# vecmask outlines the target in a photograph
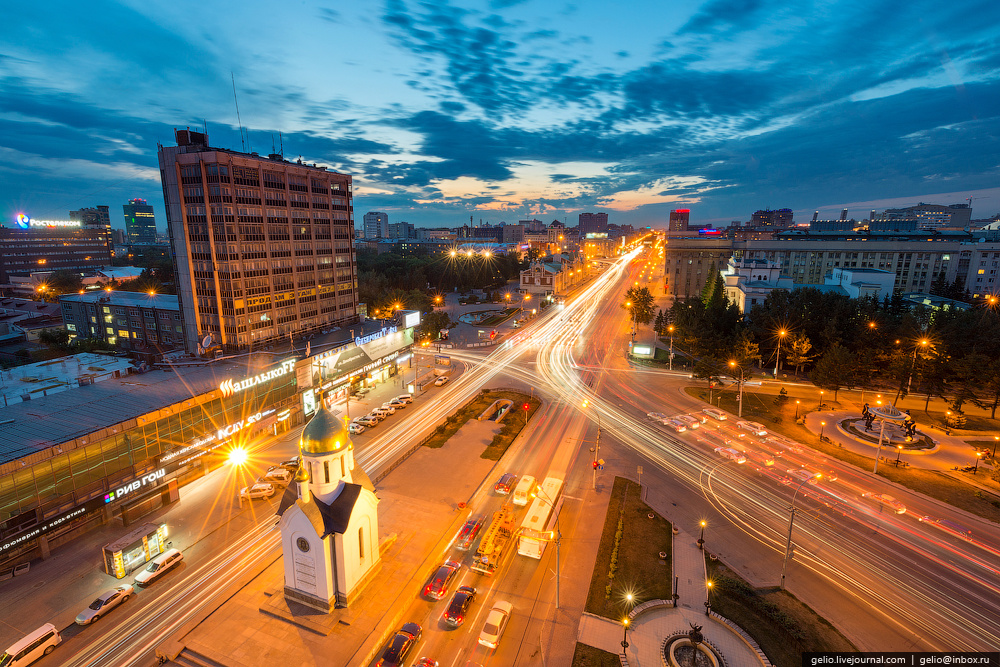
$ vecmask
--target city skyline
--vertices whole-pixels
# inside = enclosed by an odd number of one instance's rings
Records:
[[[199,22],[190,22],[191,6],[109,5],[100,13],[63,2],[44,15],[27,5],[10,8],[10,31],[23,37],[2,51],[0,164],[6,185],[0,203],[5,225],[20,212],[51,219],[96,202],[115,206],[142,196],[164,220],[155,144],[170,145],[173,127],[207,127],[212,146],[269,154],[273,149],[353,175],[356,219],[372,209],[420,227],[537,218],[575,224],[579,212],[608,212],[610,223],[665,226],[671,208],[690,208],[692,223],[747,220],[756,209],[790,207],[802,222],[818,209],[821,217],[866,217],[869,210],[927,202],[953,205],[972,197],[973,219],[998,214],[996,100],[1000,98],[1000,61],[993,52],[991,28],[1000,11],[989,3],[961,2],[951,6],[837,3],[817,8],[719,0],[688,9],[645,4],[620,16],[593,2],[553,6],[507,0],[429,6],[391,0],[372,9],[307,6],[273,12],[273,6],[250,2],[238,16],[222,8],[198,6]],[[143,39],[120,40],[115,24]],[[244,133],[239,130],[233,95],[234,79]]]

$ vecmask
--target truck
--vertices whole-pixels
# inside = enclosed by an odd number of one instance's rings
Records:
[[[494,514],[491,522],[481,540],[475,555],[475,559],[470,569],[488,575],[492,575],[499,565],[516,530],[515,518],[512,507],[505,504]]]

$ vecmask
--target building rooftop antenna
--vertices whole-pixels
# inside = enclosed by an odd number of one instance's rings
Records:
[[[242,151],[245,153],[247,151],[246,142],[244,135],[244,129],[242,125],[238,104],[237,92],[236,90],[234,73],[231,70],[231,74],[234,96],[234,100],[238,121],[238,125],[240,130]]]

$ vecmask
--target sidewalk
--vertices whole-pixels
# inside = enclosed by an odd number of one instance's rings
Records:
[[[706,615],[705,603],[707,595],[704,553],[698,546],[696,538],[682,531],[675,535],[673,541],[673,573],[678,579],[679,606],[675,609],[665,600],[663,605],[653,605],[643,611],[643,604],[636,608],[627,633],[628,648],[624,651],[628,666],[651,667],[664,665],[663,642],[668,637],[689,632],[692,624],[702,626],[701,631],[706,641],[722,653],[728,667],[771,667],[769,663],[757,647],[715,615]],[[585,613],[581,618],[577,641],[611,653],[621,654],[624,631],[622,623]],[[663,508],[652,508],[662,513]]]

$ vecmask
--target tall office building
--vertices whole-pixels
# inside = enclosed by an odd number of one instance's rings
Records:
[[[357,272],[353,250],[352,177],[303,163],[286,161],[279,155],[263,157],[209,146],[206,133],[178,130],[176,147],[159,146],[158,152],[169,233],[173,250],[186,351],[196,353],[207,336],[226,350],[241,350],[268,341],[357,322]]]
[[[82,221],[57,221],[35,220],[25,215],[20,215],[14,228],[0,227],[0,283],[8,284],[11,276],[28,276],[36,272],[67,270],[81,272],[91,271],[111,264],[110,229],[96,222],[85,228]]]
[[[581,237],[588,233],[606,232],[608,229],[608,213],[588,213],[579,213],[578,226],[579,232]]]
[[[156,243],[156,225],[153,207],[147,204],[146,200],[137,198],[129,200],[128,204],[123,205],[125,225],[128,242],[134,244]]]
[[[678,209],[670,211],[669,219],[668,231],[687,231],[689,224],[690,209]]]
[[[69,211],[70,221],[79,222],[82,229],[98,229],[105,230],[110,228],[110,221],[109,206],[103,205],[98,205],[91,208],[85,208],[74,211]]]
[[[390,227],[387,214],[383,212],[370,211],[363,216],[364,234],[364,238],[390,238]]]
[[[388,224],[388,236],[385,238],[398,239],[408,239],[415,238],[415,229],[413,224],[404,221],[402,222]]]

